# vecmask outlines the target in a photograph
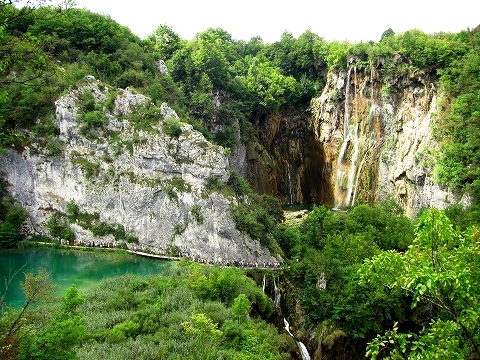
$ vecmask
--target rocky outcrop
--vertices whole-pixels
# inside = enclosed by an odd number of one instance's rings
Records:
[[[437,83],[429,74],[411,70],[391,78],[384,77],[380,64],[367,66],[363,64],[356,65],[355,59],[351,59],[349,70],[329,73],[326,85],[321,96],[312,100],[312,125],[317,141],[322,145],[325,155],[324,174],[331,174],[327,181],[334,189],[334,206],[352,205],[359,199],[371,203],[391,195],[405,208],[407,215],[412,216],[422,207],[432,207],[443,208],[450,203],[460,201],[459,197],[435,184],[433,177],[433,170],[437,145],[432,136],[432,125],[437,112]]]
[[[248,178],[256,190],[279,198],[284,204],[309,203],[323,204],[332,207],[350,206],[359,201],[373,204],[388,196],[393,196],[404,208],[408,216],[414,216],[419,209],[426,207],[444,208],[450,204],[461,201],[468,205],[469,198],[454,194],[436,184],[433,177],[434,167],[439,150],[432,134],[434,120],[437,115],[438,85],[435,76],[410,67],[403,63],[401,57],[395,57],[393,61],[399,72],[387,73],[381,60],[376,64],[365,64],[354,58],[350,58],[348,70],[328,72],[325,87],[320,97],[312,99],[309,113],[289,112],[284,110],[276,114],[259,115],[253,120],[258,133],[258,139],[249,142],[245,148]]]
[[[103,222],[110,224],[121,224],[126,232],[139,240],[139,246],[163,249],[168,249],[174,246],[184,254],[217,260],[274,261],[268,251],[256,241],[238,231],[230,215],[230,205],[237,200],[208,190],[205,185],[208,179],[214,177],[226,182],[228,178],[228,161],[223,148],[210,143],[190,125],[180,123],[180,131],[171,136],[164,134],[165,118],[176,118],[176,114],[165,104],[158,115],[158,122],[152,127],[133,126],[136,121],[141,121],[142,111],[149,108],[149,98],[124,89],[117,95],[112,109],[108,110],[104,103],[109,96],[109,91],[115,91],[89,77],[87,84],[56,101],[56,111],[60,134],[59,138],[64,144],[64,150],[61,155],[50,157],[45,155],[41,147],[31,147],[21,153],[11,151],[0,157],[0,171],[4,173],[10,186],[9,190],[14,199],[28,211],[35,229],[38,233],[45,233],[45,223],[55,212],[64,213],[67,203],[73,200],[82,213],[97,214]],[[103,106],[103,112],[108,120],[104,125],[85,130],[85,124],[78,121],[81,93],[88,88],[93,94],[97,108]],[[103,240],[93,236],[91,232],[75,223],[70,225],[79,241]],[[112,241],[112,235],[106,235],[104,240]]]

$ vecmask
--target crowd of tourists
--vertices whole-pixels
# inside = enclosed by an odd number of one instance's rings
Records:
[[[156,247],[152,247],[145,245],[129,244],[129,243],[113,241],[101,241],[89,240],[85,241],[77,240],[73,240],[73,246],[116,249],[122,249],[129,250],[135,253],[140,252],[146,254],[153,255],[168,259],[175,258],[187,258],[193,261],[200,263],[229,267],[231,266],[243,268],[264,268],[277,269],[281,266],[279,262],[265,261],[247,261],[243,259],[237,260],[228,260],[214,259],[203,257],[190,255],[187,249],[183,251],[175,247],[171,249],[163,249]],[[61,245],[68,246],[72,244],[66,240],[60,240]]]

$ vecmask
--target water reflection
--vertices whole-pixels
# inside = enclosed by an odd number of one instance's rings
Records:
[[[126,274],[147,275],[162,273],[166,267],[171,266],[170,261],[144,258],[133,255],[107,251],[86,251],[45,248],[33,248],[29,249],[8,249],[0,251],[0,297],[5,293],[5,281],[19,269],[25,266],[16,276],[10,285],[7,296],[7,305],[15,307],[24,304],[24,295],[19,282],[24,281],[24,273],[30,271],[37,273],[40,268],[46,268],[51,274],[51,279],[58,284],[57,295],[63,295],[68,287],[74,283],[80,291],[85,291],[92,285],[105,278]]]

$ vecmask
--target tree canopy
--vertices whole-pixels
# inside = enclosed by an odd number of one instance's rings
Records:
[[[429,304],[432,308],[430,322],[424,329],[417,333],[401,331],[400,323],[396,323],[393,329],[378,337],[369,345],[367,354],[373,359],[385,354],[391,359],[404,358],[420,359],[427,358],[438,358],[461,359],[471,356],[478,356],[480,344],[479,330],[480,316],[478,305],[480,298],[480,288],[477,280],[480,276],[480,254],[478,246],[479,238],[478,229],[462,233],[454,229],[445,214],[438,210],[433,209],[423,214],[417,226],[417,235],[411,247],[403,254],[395,252],[383,252],[366,261],[360,273],[363,280],[372,284],[402,291],[411,298],[411,307],[416,308]]]

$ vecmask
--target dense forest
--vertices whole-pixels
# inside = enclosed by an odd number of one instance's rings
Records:
[[[279,203],[265,195],[255,194],[246,180],[232,173],[228,183],[210,182],[210,191],[227,191],[251,199],[231,208],[239,230],[255,238],[285,261],[275,274],[284,299],[279,310],[259,286],[263,272],[208,266],[183,261],[164,275],[146,278],[128,276],[106,281],[83,295],[73,285],[61,300],[51,298],[52,285],[46,273],[27,274],[23,286],[28,301],[22,310],[9,309],[0,297],[0,359],[103,359],[126,358],[157,359],[286,359],[298,357],[295,341],[282,330],[281,313],[295,323],[297,335],[307,343],[313,358],[466,359],[480,359],[480,250],[480,29],[466,30],[456,33],[426,34],[416,29],[397,35],[391,28],[379,35],[379,41],[366,43],[329,42],[308,30],[297,38],[286,31],[278,42],[264,44],[259,36],[247,41],[235,40],[225,29],[208,29],[189,40],[181,39],[169,25],[160,25],[154,33],[142,40],[109,17],[70,7],[36,7],[16,8],[11,1],[0,1],[0,155],[9,149],[20,150],[33,143],[43,145],[53,157],[63,151],[55,118],[55,100],[91,75],[114,88],[127,88],[151,97],[153,104],[134,126],[146,127],[158,117],[160,105],[165,102],[209,140],[230,150],[240,142],[247,143],[257,136],[254,118],[291,109],[308,110],[312,98],[321,94],[328,71],[347,71],[353,58],[357,67],[369,68],[381,62],[385,79],[409,72],[425,73],[438,82],[442,99],[434,133],[441,149],[435,156],[435,181],[460,192],[468,192],[472,200],[468,209],[455,204],[443,211],[425,208],[412,219],[405,216],[402,208],[392,198],[373,205],[361,204],[338,211],[315,205],[302,220],[285,219]],[[5,181],[0,183],[0,246],[9,247],[25,244],[20,231],[27,214],[9,198]],[[86,98],[79,118],[86,132],[102,127],[105,120],[93,102]],[[174,133],[179,124],[171,124]]]

